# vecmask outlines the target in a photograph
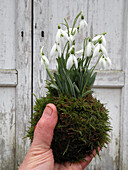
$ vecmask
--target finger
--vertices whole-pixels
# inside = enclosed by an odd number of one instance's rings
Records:
[[[95,157],[97,153],[97,151],[95,149],[92,154],[90,156],[86,156],[84,159],[86,160],[84,161],[83,161],[80,163],[83,169],[87,167],[92,160],[94,156]],[[98,146],[98,151],[99,153],[100,149]]]
[[[36,127],[35,129],[33,142],[34,146],[35,144],[38,145],[42,145],[43,148],[49,148],[51,144],[53,136],[54,129],[56,125],[58,117],[57,114],[57,110],[55,106],[56,105],[51,104],[47,104],[47,105],[42,115],[42,116],[38,122]]]

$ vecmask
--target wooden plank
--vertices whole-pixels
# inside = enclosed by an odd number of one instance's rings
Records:
[[[31,53],[32,49],[31,44],[31,5],[32,0],[25,0],[21,1],[16,1],[16,38],[17,36],[16,43],[16,54],[17,58],[16,63],[16,69],[18,72],[18,84],[16,87],[16,143],[15,164],[15,169],[19,169],[18,168],[21,164],[29,148],[30,143],[28,139],[23,140],[23,138],[26,134],[27,126],[28,126],[28,122],[31,118],[31,97],[32,69],[32,57]]]
[[[123,76],[125,76],[123,71],[96,71],[98,72],[95,83],[94,82],[94,87],[103,87],[114,88],[112,87],[118,88],[122,88],[124,85],[124,81],[125,77]]]
[[[34,7],[33,5],[34,11],[34,28],[33,26],[34,32],[34,45],[33,62],[33,89],[34,95],[35,93],[37,97],[45,95],[46,91],[45,86],[45,81],[47,77],[47,73],[45,67],[43,66],[41,66],[41,60],[40,49],[44,44],[44,50],[46,53],[44,54],[48,55],[49,43],[50,43],[48,34],[49,30],[49,22],[48,24],[49,16],[48,7],[49,1],[45,0],[40,1],[36,0],[34,0]],[[44,36],[43,38],[41,32],[44,31]]]
[[[7,87],[8,86],[14,86],[14,88],[17,84],[17,71],[15,70],[11,70],[5,69],[7,70],[1,70],[0,68],[0,87],[3,86]]]
[[[0,169],[3,170],[13,170],[15,169],[14,165],[15,159],[15,87],[0,87]]]
[[[117,170],[119,166],[119,161],[120,157],[119,153],[120,141],[120,128],[121,124],[120,120],[121,98],[121,89],[117,88],[103,88],[99,87],[101,88],[94,88],[94,95],[102,102],[100,103],[104,103],[107,109],[109,110],[110,120],[111,123],[113,128],[112,132],[110,134],[111,138],[111,142],[110,143],[107,147],[107,150],[105,147],[100,154],[101,154],[101,160],[100,160],[97,155],[96,159],[94,159],[87,169],[88,170],[92,170],[96,169],[101,170]],[[107,165],[106,163],[107,161]]]
[[[120,103],[122,91],[121,89],[126,85],[125,75],[126,76],[125,70],[123,70],[124,54],[123,52],[125,43],[121,40],[124,39],[123,32],[123,23],[127,21],[123,18],[124,9],[126,2],[124,5],[125,0],[114,0],[110,3],[108,3],[108,0],[98,0],[96,1],[92,0],[86,1],[82,0],[76,1],[69,1],[67,0],[63,1],[51,0],[50,3],[46,0],[40,0],[42,1],[35,0],[34,3],[34,66],[34,92],[37,96],[45,95],[45,89],[44,91],[45,84],[45,80],[47,76],[45,69],[45,67],[41,68],[40,59],[40,48],[43,44],[45,53],[51,62],[49,67],[52,71],[56,68],[55,57],[51,58],[49,56],[50,50],[55,41],[55,37],[57,29],[57,24],[63,21],[64,16],[71,26],[73,19],[76,15],[82,9],[86,19],[88,23],[88,28],[89,34],[93,37],[96,33],[101,34],[106,30],[107,34],[106,38],[108,43],[107,44],[108,54],[112,61],[112,71],[99,72],[94,86],[99,92],[99,97],[106,95],[106,98],[102,101],[108,101],[108,106],[112,115],[113,119],[112,123],[114,127],[114,131],[112,135],[112,144],[110,144],[108,150],[103,152],[102,161],[97,160],[93,163],[86,169],[93,170],[109,170],[107,169],[115,170],[119,169],[119,165],[122,160],[122,155],[126,155],[123,157],[126,158],[127,153],[121,155],[121,149],[119,152],[120,140],[120,135],[123,134],[123,130],[120,132],[120,125],[122,125],[122,120],[121,118],[122,112],[120,112],[122,106],[119,106],[123,103]],[[41,31],[44,31],[44,37],[41,37]],[[81,47],[80,42],[77,48],[80,49]],[[126,139],[124,144],[127,144]]]
[[[128,1],[126,0],[124,0],[124,13],[123,17],[124,21],[123,26],[123,41],[122,43],[124,44],[123,49],[124,53],[123,54],[124,57],[123,58],[124,65],[123,63],[125,75],[125,83],[124,87],[122,91],[122,97],[121,104],[122,102],[121,113],[122,111],[121,120],[122,123],[121,128],[120,145],[120,169],[123,170],[127,170],[128,168],[128,47],[127,49],[128,45]]]
[[[0,20],[1,24],[0,29],[0,68],[5,69],[15,69],[15,9],[15,2],[14,0],[12,1],[7,0],[3,1],[0,1]]]

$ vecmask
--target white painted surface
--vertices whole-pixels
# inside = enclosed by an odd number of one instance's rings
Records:
[[[1,22],[0,29],[0,104],[0,167],[2,170],[7,169],[13,170],[18,168],[22,161],[29,147],[29,141],[21,139],[25,136],[25,134],[31,115],[31,111],[32,107],[31,102],[32,98],[31,94],[32,88],[31,82],[33,81],[33,91],[38,97],[46,94],[45,83],[45,79],[47,78],[47,74],[45,68],[41,66],[40,59],[40,47],[44,44],[44,51],[51,63],[49,68],[54,71],[55,67],[55,58],[49,58],[50,49],[54,43],[58,23],[62,22],[64,17],[67,19],[70,24],[78,12],[82,9],[88,24],[88,28],[89,34],[93,37],[97,33],[99,34],[106,31],[107,47],[109,55],[112,60],[112,70],[110,70],[99,72],[95,84],[96,95],[102,102],[107,103],[107,107],[110,111],[110,115],[112,118],[113,131],[111,134],[111,142],[108,147],[108,149],[102,152],[102,160],[97,159],[93,161],[87,169],[90,170],[128,170],[128,136],[127,132],[128,116],[127,106],[128,96],[128,48],[127,50],[128,42],[128,0],[85,0],[74,1],[64,0],[59,1],[55,0],[34,0],[33,7],[34,20],[33,21],[33,37],[32,34],[32,1],[28,0],[18,1],[0,0],[0,18]],[[32,36],[33,38],[33,78],[32,75]],[[40,36],[42,31],[44,31],[44,37]],[[77,48],[81,48],[80,44]]]
[[[0,0],[0,69],[15,69],[15,2],[14,0],[8,1],[10,0],[3,0],[5,1]]]
[[[5,169],[9,169],[13,170],[14,169],[15,153],[15,88],[13,87],[8,87],[4,88],[0,87],[0,168],[1,170]]]

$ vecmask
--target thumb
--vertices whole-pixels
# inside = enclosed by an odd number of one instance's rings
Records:
[[[57,114],[57,110],[55,106],[56,105],[51,104],[47,104],[47,105],[42,115],[42,116],[38,122],[36,127],[35,129],[33,143],[35,145],[40,145],[45,149],[50,148],[51,143],[52,141],[54,129],[56,125],[58,117]]]

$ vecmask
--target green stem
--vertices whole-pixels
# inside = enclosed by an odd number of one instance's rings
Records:
[[[84,59],[85,49],[87,45],[87,38],[85,37],[83,44],[83,50],[82,57],[82,61]]]
[[[65,45],[63,51],[63,55],[64,53],[64,52],[69,41],[67,41]]]
[[[44,59],[42,58],[43,61],[47,71],[49,76],[51,79],[54,85],[57,86],[57,85],[54,80],[46,64]]]
[[[78,19],[82,12],[82,11],[79,13],[78,14],[74,20],[71,32],[72,33],[75,25]]]
[[[101,53],[95,65],[94,65],[92,70],[90,74],[89,73],[86,81],[86,82],[82,91],[82,95],[84,92],[89,79],[91,76],[94,70],[99,62],[100,59],[102,55],[102,53]]]

